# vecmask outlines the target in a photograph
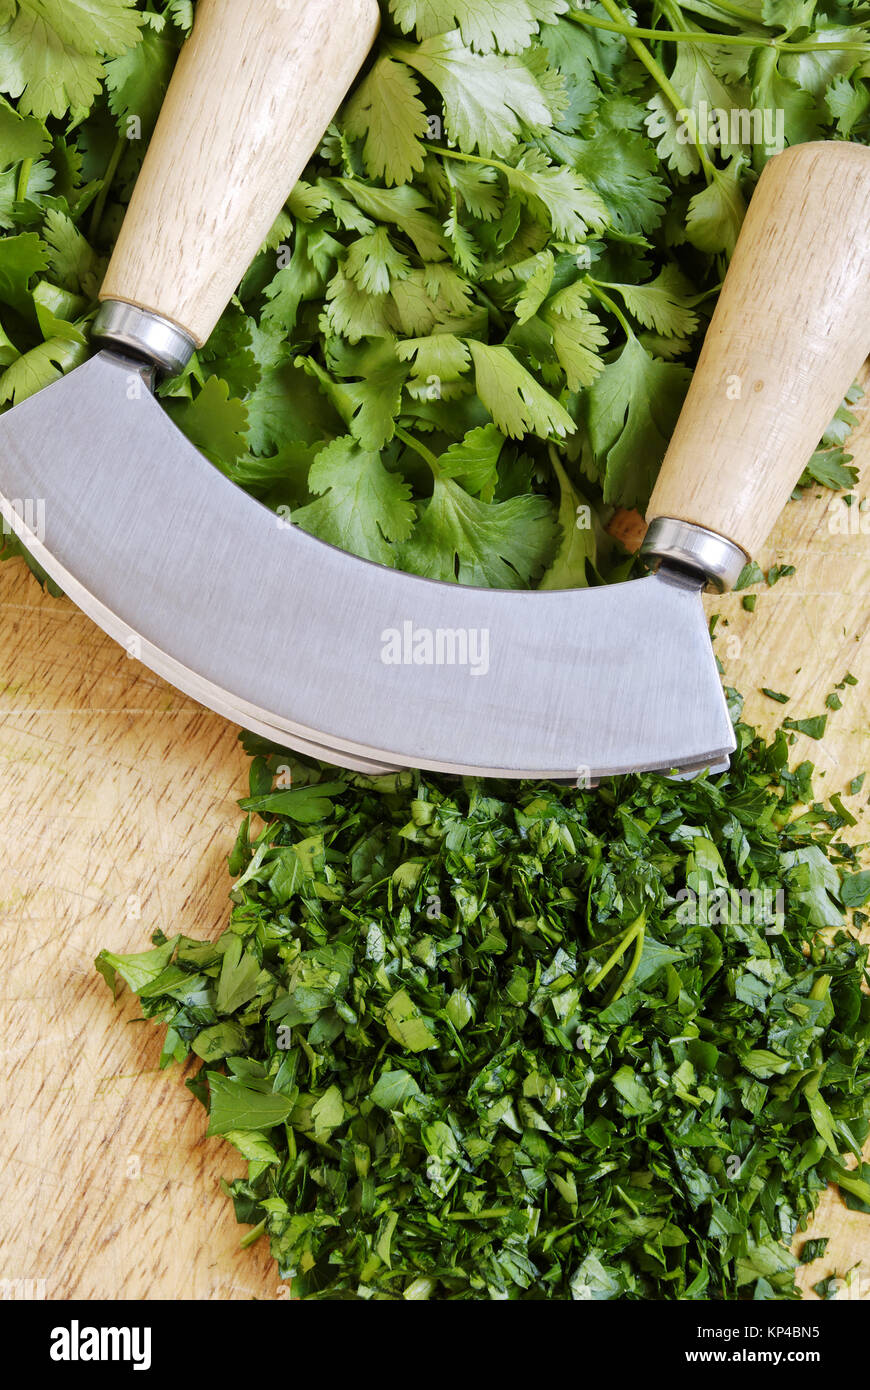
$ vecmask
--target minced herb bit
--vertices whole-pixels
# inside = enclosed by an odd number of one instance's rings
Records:
[[[808,1264],[820,1258],[825,1254],[829,1241],[828,1236],[823,1238],[809,1239],[805,1241],[801,1249],[800,1256],[800,1264]]]
[[[815,740],[821,740],[825,732],[827,720],[827,715],[820,715],[802,719],[787,719],[783,721],[783,728],[800,732]]]
[[[209,1128],[246,1156],[249,1175],[226,1185],[249,1244],[262,1233],[295,1293],[307,1299],[787,1299],[797,1297],[790,1244],[829,1180],[870,1211],[869,1173],[846,1170],[870,1130],[870,998],[862,992],[869,950],[851,934],[843,903],[866,901],[867,873],[839,875],[857,857],[801,802],[812,800],[809,763],[789,774],[784,732],[767,744],[743,723],[729,773],[687,781],[632,774],[591,791],[542,783],[521,785],[405,773],[375,780],[291,759],[293,787],[273,782],[290,755],[245,736],[254,757],[248,811],[230,860],[236,879],[229,928],[214,942],[154,933],[154,949],[125,957],[103,950],[96,963],[111,985],[118,974],[138,993],[144,1015],[167,1026],[161,1064],[203,1059],[188,1085],[209,1111]],[[267,819],[255,834],[253,812]]]

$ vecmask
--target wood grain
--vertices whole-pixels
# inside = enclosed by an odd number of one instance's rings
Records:
[[[0,811],[5,832],[0,914],[0,1063],[5,1101],[0,1144],[0,1279],[43,1280],[47,1298],[286,1298],[264,1241],[242,1252],[231,1205],[218,1189],[218,1178],[240,1174],[245,1166],[223,1141],[205,1138],[206,1114],[183,1085],[178,1067],[159,1072],[160,1029],[133,1021],[137,1010],[127,994],[116,1004],[91,964],[98,949],[145,950],[153,929],[214,937],[227,921],[226,859],[237,825],[236,798],[246,793],[246,764],[231,726],[180,695],[126,656],[67,601],[46,596],[19,561],[0,565]],[[819,769],[817,793],[840,790],[870,762],[870,537],[830,530],[844,504],[821,491],[788,506],[758,561],[795,564],[797,573],[760,594],[755,614],[743,611],[739,595],[710,597],[708,608],[723,615],[716,646],[729,682],[745,692],[747,717],[772,731],[784,711],[759,693],[762,684],[790,693],[789,715],[814,715],[848,668],[860,681],[847,689],[822,744],[799,737],[793,758],[810,757]],[[830,1194],[812,1228],[831,1239],[828,1255],[799,1274],[805,1286],[864,1260],[870,1273],[870,1222]],[[870,496],[870,410],[851,445],[864,470],[855,497]],[[852,838],[870,839],[867,793],[845,800],[859,819]]]
[[[171,319],[200,345],[206,340],[263,241],[372,45],[380,20],[376,0],[199,0],[193,33],[183,47],[99,296],[128,302]]]
[[[766,539],[804,467],[870,349],[870,148],[841,142],[816,142],[793,147],[768,163],[754,195],[707,334],[694,377],[647,511],[647,519],[666,515],[697,523],[735,541],[751,556]]]

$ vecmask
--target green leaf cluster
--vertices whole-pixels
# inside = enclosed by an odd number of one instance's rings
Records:
[[[630,9],[612,0],[571,8],[566,0],[383,0],[382,28],[375,49],[211,337],[183,376],[160,387],[168,412],[219,469],[293,523],[371,560],[447,579],[512,586],[596,583],[626,575],[626,556],[604,533],[614,508],[646,506],[749,198],[776,141],[764,121],[781,111],[786,144],[825,136],[865,142],[870,134],[870,37],[861,15],[811,5],[712,6],[705,0],[660,0]],[[0,408],[11,406],[82,362],[99,286],[179,49],[196,12],[188,0],[0,0]],[[843,489],[855,478],[844,450],[853,393],[801,480]],[[483,438],[490,462],[461,474],[454,461]],[[573,533],[566,504],[575,496],[593,515],[581,538]],[[8,536],[1,554],[17,553],[18,541]]]

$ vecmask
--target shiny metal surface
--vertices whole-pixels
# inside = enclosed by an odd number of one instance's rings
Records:
[[[505,592],[436,583],[374,565],[328,546],[287,523],[228,481],[181,435],[148,392],[134,363],[102,352],[73,373],[0,417],[0,487],[6,515],[21,514],[21,499],[44,499],[42,535],[18,520],[23,542],[76,603],[107,631],[151,668],[206,705],[268,737],[339,763],[414,767],[505,776],[560,777],[581,782],[636,769],[695,770],[721,761],[735,746],[700,599],[700,581],[667,573],[619,585],[581,591]]]
[[[96,346],[140,356],[170,375],[176,375],[184,369],[196,347],[194,340],[175,323],[158,315],[122,301],[106,300],[100,304],[90,334]]]
[[[644,559],[679,565],[704,576],[705,580],[720,592],[732,588],[749,557],[741,548],[727,538],[696,524],[669,517],[657,517],[651,521],[641,548]]]

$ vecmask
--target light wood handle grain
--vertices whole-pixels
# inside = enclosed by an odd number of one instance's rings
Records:
[[[686,399],[647,510],[647,520],[662,516],[693,522],[727,537],[751,555],[766,537],[870,349],[870,148],[839,142],[814,142],[789,149],[768,162],[752,199]]]
[[[379,19],[377,0],[199,0],[193,32],[183,47],[101,291],[100,299],[124,301],[172,320],[200,345],[206,340],[257,251],[358,70],[376,35]]]

